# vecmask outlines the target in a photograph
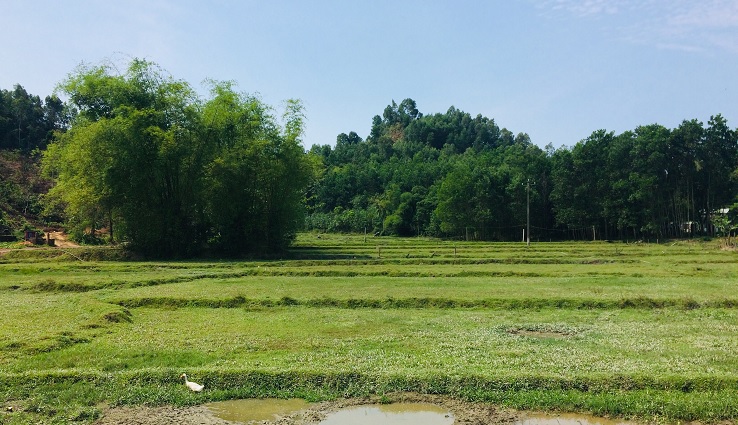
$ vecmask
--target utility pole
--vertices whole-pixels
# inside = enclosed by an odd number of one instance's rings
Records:
[[[527,182],[526,186],[527,200],[527,217],[526,236],[526,240],[527,246],[530,246],[530,179],[528,179]]]

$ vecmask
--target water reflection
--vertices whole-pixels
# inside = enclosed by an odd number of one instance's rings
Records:
[[[280,416],[285,416],[309,408],[311,404],[301,399],[242,399],[240,400],[231,400],[211,403],[204,405],[217,417],[225,420],[238,422],[261,421],[272,421],[276,419]]]
[[[320,424],[325,425],[374,425],[378,424],[387,425],[401,424],[406,425],[451,425],[454,421],[453,415],[445,409],[432,404],[422,403],[395,403],[384,405],[368,405],[351,407],[343,409],[328,415]]]

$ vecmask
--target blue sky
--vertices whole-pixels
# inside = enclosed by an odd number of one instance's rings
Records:
[[[414,99],[423,114],[443,113],[452,105],[473,115],[483,114],[515,133],[526,132],[537,145],[571,146],[598,129],[621,132],[655,122],[674,129],[682,120],[695,118],[706,123],[711,115],[722,113],[732,128],[738,127],[738,0],[523,0],[375,1],[325,0],[299,1],[270,0],[216,1],[160,0],[125,1],[66,1],[0,0],[0,88],[11,89],[16,82],[43,98],[81,62],[96,64],[109,60],[124,66],[131,57],[153,60],[178,79],[186,80],[206,96],[202,83],[206,78],[237,81],[240,91],[259,93],[263,100],[279,109],[283,100],[298,97],[306,105],[307,123],[304,144],[334,144],[338,133],[353,131],[366,138],[374,115],[379,115],[392,100]]]

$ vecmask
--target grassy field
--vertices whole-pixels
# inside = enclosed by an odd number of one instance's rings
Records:
[[[365,238],[361,236],[304,234],[284,260],[149,262],[126,260],[124,253],[106,248],[69,250],[53,249],[12,250],[0,257],[0,399],[15,411],[0,413],[0,420],[10,423],[89,423],[99,416],[104,404],[192,404],[239,397],[302,397],[312,400],[403,391],[442,394],[518,408],[588,412],[644,420],[713,422],[738,419],[738,252],[720,250],[717,243],[684,241],[663,244],[581,243],[547,243],[533,244],[449,242],[429,239]],[[208,388],[201,394],[189,393],[178,377],[183,372]]]

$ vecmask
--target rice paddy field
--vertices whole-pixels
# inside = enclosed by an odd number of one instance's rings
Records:
[[[106,248],[9,250],[0,257],[0,423],[93,423],[109,405],[190,405],[235,398],[273,397],[321,400],[402,392],[444,395],[519,409],[578,412],[650,422],[736,422],[738,415],[738,252],[720,249],[718,242],[680,241],[659,244],[590,242],[564,243],[492,243],[302,234],[286,257],[272,260],[212,260],[157,262],[131,260],[118,250]],[[184,372],[207,388],[201,393],[190,393],[178,377]]]

